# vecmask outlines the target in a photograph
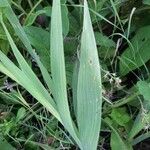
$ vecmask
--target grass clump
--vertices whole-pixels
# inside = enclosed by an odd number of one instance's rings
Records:
[[[1,0],[0,3],[0,72],[0,96],[1,100],[0,105],[0,144],[6,149],[76,149],[86,150],[107,149],[117,150],[121,149],[125,150],[136,149],[140,144],[150,145],[144,140],[149,138],[149,97],[149,63],[150,55],[148,50],[149,40],[149,28],[148,15],[143,19],[143,15],[149,11],[149,2],[140,0],[137,4],[135,1],[123,1],[102,0],[80,1],[76,0],[30,1],[15,1]]]

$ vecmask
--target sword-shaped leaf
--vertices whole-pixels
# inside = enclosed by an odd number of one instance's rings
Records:
[[[87,2],[88,1],[84,0],[84,16],[83,29],[81,43],[80,63],[78,76],[77,97],[77,119],[79,131],[80,139],[84,150],[96,150],[98,142],[100,129],[101,121],[101,107],[102,101],[101,86],[102,88],[101,82],[101,78],[100,67],[97,50],[95,39],[88,7]]]
[[[61,9],[61,5],[60,0],[53,0],[52,12],[51,21],[51,30],[50,45],[50,49],[51,59],[50,57],[51,63],[51,69],[54,93],[53,94],[55,100],[57,105],[58,110],[62,120],[62,122],[64,126],[69,132],[79,146],[80,146],[80,142],[77,135],[77,130],[76,130],[71,117],[68,102],[66,84],[66,74],[65,70],[64,51],[63,43],[62,26]]]

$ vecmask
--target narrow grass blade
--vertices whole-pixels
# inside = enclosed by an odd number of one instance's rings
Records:
[[[145,140],[150,138],[150,132],[145,132],[147,133],[144,133],[137,137],[133,140],[132,145],[136,145],[141,142]]]
[[[19,83],[19,81],[17,79],[6,67],[0,62],[0,71],[7,75],[8,76],[15,81]]]
[[[13,52],[20,66],[22,71],[26,74],[26,76],[32,80],[32,82],[39,91],[45,95],[46,95],[47,98],[49,98],[49,100],[53,107],[54,106],[55,108],[55,104],[54,102],[47,91],[41,83],[37,77],[29,66],[24,58],[19,51],[10,35],[2,19],[2,18],[1,16],[0,21],[3,27],[9,42],[11,46]]]
[[[38,65],[40,69],[45,82],[49,88],[50,91],[52,87],[52,83],[51,78],[48,72],[41,62],[39,58],[38,60],[37,58],[28,38],[20,24],[18,19],[17,18],[15,14],[11,8],[7,0],[3,0],[3,2],[4,2],[8,5],[5,5],[5,10],[4,8],[3,12],[7,18],[14,29],[16,34],[21,40],[24,45],[27,49],[27,50],[33,58],[34,58]],[[0,0],[1,3],[2,0]],[[0,6],[1,8],[1,4]]]
[[[101,107],[102,101],[101,86],[102,88],[101,82],[101,78],[100,67],[97,50],[94,34],[91,21],[87,3],[87,1],[85,0],[84,3],[84,15],[83,32],[82,34],[81,45],[80,64],[78,76],[77,98],[77,119],[79,131],[80,139],[82,144],[83,150],[96,150],[98,142],[100,129],[101,121]]]
[[[38,85],[35,85],[35,84],[30,77],[29,77],[22,71],[11,61],[7,58],[7,56],[0,51],[0,62],[1,60],[0,67],[0,71],[4,73],[8,76],[10,77],[17,82],[22,86],[35,98],[46,108],[60,121],[61,121],[60,117],[57,111],[56,106],[51,104],[52,98],[51,99],[50,95],[45,94],[40,88],[36,87]]]
[[[68,104],[67,94],[66,83],[66,74],[65,69],[64,52],[63,44],[62,27],[61,8],[60,0],[53,0],[52,12],[51,21],[51,35],[50,42],[51,48],[50,46],[51,60],[51,69],[54,91],[53,95],[55,100],[57,104],[58,110],[60,114],[64,127],[68,130],[70,134],[74,139],[79,146],[80,146],[80,142],[77,136],[77,132],[74,126],[72,121]]]

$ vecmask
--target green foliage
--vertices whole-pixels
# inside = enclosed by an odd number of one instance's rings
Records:
[[[4,149],[2,150],[9,150],[7,149],[11,150],[15,150],[15,148],[10,145],[12,144],[9,144],[6,140],[1,137],[0,138],[0,147]]]
[[[101,90],[102,92],[101,85],[101,79],[100,66],[98,58],[98,56],[94,34],[92,27],[92,22],[91,22],[87,4],[86,0],[84,3],[85,8],[84,9],[84,13],[83,30],[81,40],[81,49],[80,60],[80,64],[78,72],[77,94],[77,110],[74,112],[77,112],[77,119],[79,131],[79,137],[80,137],[83,149],[96,149],[98,141],[100,128],[101,120],[101,109],[102,99]],[[91,46],[92,44],[92,48],[91,50]]]
[[[4,149],[31,149],[35,150],[40,149],[75,149],[88,150],[105,149],[120,150],[118,149],[129,150],[136,149],[139,142],[144,142],[145,139],[149,138],[150,117],[150,93],[150,72],[149,66],[150,62],[149,44],[150,39],[149,28],[150,30],[149,15],[149,1],[145,0],[141,0],[137,1],[133,0],[128,1],[116,0],[50,0],[27,1],[19,0],[0,0],[0,101],[0,146],[2,145]]]
[[[129,134],[129,139],[133,138],[134,136],[140,132],[140,131],[148,126],[149,126],[150,119],[149,117],[150,103],[149,105],[150,96],[149,92],[150,88],[148,83],[144,81],[139,81],[137,84],[137,86],[141,95],[144,97],[143,105],[140,112],[139,113],[136,118],[132,128]]]
[[[150,91],[150,86],[147,82],[143,81],[139,81],[137,84],[137,85],[139,89],[140,94],[143,95],[144,99],[147,101],[149,101],[150,100],[150,96],[149,89]]]
[[[56,117],[64,126],[81,149],[86,149],[92,147],[89,149],[96,149],[98,141],[100,126],[101,101],[101,82],[100,69],[98,57],[94,35],[86,1],[85,0],[83,31],[81,43],[81,57],[80,59],[82,63],[80,65],[78,77],[79,83],[77,89],[77,120],[79,128],[79,132],[73,122],[70,113],[68,102],[66,84],[65,61],[64,57],[63,38],[63,28],[61,12],[61,7],[59,0],[53,2],[51,18],[50,56],[51,66],[51,72],[52,80],[45,68],[40,61],[37,56],[31,48],[30,43],[36,48],[41,49],[46,48],[45,44],[43,47],[38,45],[40,40],[31,39],[30,33],[27,37],[15,16],[16,21],[10,18],[11,7],[6,9],[6,16],[10,21],[15,31],[18,29],[17,33],[21,40],[35,60],[39,65],[40,68],[43,73],[44,80],[47,80],[51,82],[49,87],[53,94],[53,98],[49,95],[47,91],[32,70],[20,52],[13,40],[3,20],[2,14],[0,20],[7,37],[15,57],[19,65],[19,67],[14,64],[5,54],[1,52],[1,58],[0,56],[1,64],[1,71],[17,82],[19,84],[22,86],[34,97]],[[86,108],[84,113],[85,117],[88,115],[89,118],[88,125],[84,119],[79,117],[82,110],[81,105]],[[18,113],[16,119],[18,121],[24,117],[25,111],[22,107]],[[87,70],[86,75],[83,72],[84,63],[86,63]],[[88,82],[92,85],[90,89],[94,91],[89,92],[89,88],[85,89],[87,86]],[[84,106],[83,101],[86,97],[88,93],[89,95],[86,103],[86,107]],[[35,28],[34,28],[40,35],[47,34]],[[91,46],[90,42],[94,43],[93,47],[93,51],[91,51]],[[24,28],[28,34],[29,27]],[[83,79],[88,73],[89,75],[87,79]],[[35,32],[32,27],[29,31]],[[13,23],[18,24],[17,29]],[[91,73],[91,69],[94,69],[92,75]],[[84,96],[81,91],[85,92]],[[89,123],[92,123],[92,127],[91,127]],[[89,139],[84,135],[88,135]],[[83,82],[85,87],[82,87]],[[94,56],[90,56],[91,53]],[[86,39],[87,35],[89,38]],[[99,111],[99,113],[96,112]]]
[[[111,134],[111,146],[112,150],[119,150],[120,148],[126,150],[132,150],[131,146],[130,148],[126,145],[125,144],[122,140],[118,135],[117,133],[113,132]]]
[[[143,0],[143,3],[147,5],[150,5],[150,1],[148,0]]]
[[[108,125],[112,131],[111,136],[111,146],[112,150],[117,150],[121,148],[122,149],[127,150],[129,150],[127,149],[132,150],[131,145],[128,143],[127,145],[126,140],[125,142],[119,134],[118,131],[114,128],[112,120],[108,119],[110,118],[105,118],[105,123],[108,124]]]
[[[17,113],[16,120],[16,122],[18,122],[25,117],[26,111],[24,107],[23,107],[19,109]]]
[[[74,128],[70,114],[68,103],[66,85],[66,78],[65,67],[64,52],[63,43],[62,28],[61,11],[60,2],[59,0],[57,1],[53,1],[52,15],[51,26],[51,34],[50,43],[51,47],[50,48],[51,62],[51,66],[53,89],[54,95],[53,95],[56,102],[58,113],[59,113],[62,120],[62,122],[65,127],[70,133],[71,135],[77,143],[79,146],[80,144],[80,142],[77,136],[76,130]]]
[[[121,75],[125,75],[131,71],[142,66],[143,65],[150,59],[149,48],[150,35],[149,32],[150,26],[145,26],[147,27],[142,27],[142,28],[138,30],[136,34],[131,41],[129,48],[127,48],[121,56],[120,59],[120,71]]]
[[[126,126],[126,125],[130,120],[131,119],[127,112],[126,113],[126,109],[124,108],[116,108],[114,109],[113,109],[110,115],[113,120],[117,122],[118,125],[122,126]]]
[[[108,59],[113,57],[115,53],[115,46],[116,46],[115,42],[111,39],[110,39],[106,36],[101,34],[100,32],[95,32],[95,34],[96,42],[99,47],[98,51],[99,55],[101,58],[102,59]]]
[[[24,30],[32,46],[34,46],[36,50],[35,50],[36,52],[39,56],[41,60],[41,61],[45,67],[46,68],[49,70],[50,70],[50,61],[49,46],[50,48],[49,40],[50,42],[49,32],[46,31],[40,28],[32,26],[26,27],[25,25]]]

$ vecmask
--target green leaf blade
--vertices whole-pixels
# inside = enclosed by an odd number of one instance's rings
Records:
[[[74,139],[79,146],[80,146],[80,142],[77,135],[77,132],[74,126],[72,121],[68,104],[67,92],[66,83],[66,76],[65,67],[64,52],[63,43],[62,26],[61,7],[61,5],[60,0],[53,0],[52,14],[51,19],[51,35],[50,46],[51,64],[51,68],[52,76],[54,91],[53,95],[57,105],[58,110],[60,114],[64,127],[68,130],[70,134]]]
[[[147,62],[150,58],[149,48],[150,40],[150,26],[144,26],[138,30],[136,34],[131,41],[132,46],[128,47],[123,53],[121,56],[120,61],[120,72],[122,76],[126,75],[128,73],[133,70],[138,69]]]
[[[82,37],[81,42],[81,46],[80,63],[78,77],[77,98],[77,118],[79,130],[80,139],[84,150],[96,150],[99,137],[100,128],[101,120],[101,106],[102,102],[101,87],[102,87],[101,82],[101,78],[100,67],[97,50],[94,34],[90,17],[88,9],[87,3],[85,0],[84,5],[84,21]]]
[[[143,105],[141,111],[140,109],[139,113],[136,118],[130,132],[128,136],[129,136],[129,139],[133,139],[137,134],[149,124],[150,120],[150,100],[149,102],[150,98],[150,85],[145,81],[138,81],[137,86],[141,95],[143,96],[144,100],[142,104]]]
[[[12,61],[7,58],[7,56],[0,51],[0,59],[2,63],[2,65],[0,62],[0,72],[2,72],[6,74],[6,75],[10,77],[14,80],[19,84],[22,86],[36,99],[52,113],[59,121],[61,121],[60,117],[57,111],[56,106],[53,100],[49,94],[45,91],[46,92],[42,91],[45,89],[41,89],[40,86],[39,86],[33,82],[31,78],[29,77],[15,65]]]

